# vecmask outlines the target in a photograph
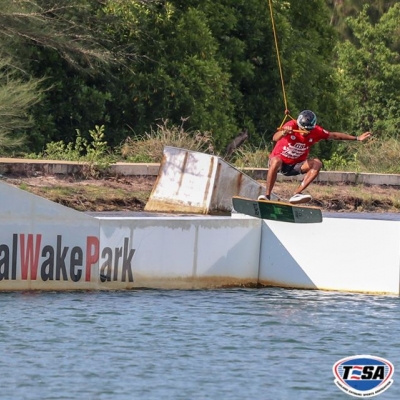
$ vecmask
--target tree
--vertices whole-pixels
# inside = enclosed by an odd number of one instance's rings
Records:
[[[400,128],[400,116],[398,112],[400,105],[399,91],[400,87],[400,74],[399,53],[391,49],[398,36],[398,22],[400,18],[400,2],[392,6],[375,25],[368,16],[368,6],[366,6],[357,18],[349,18],[348,23],[358,44],[353,43],[348,40],[338,45],[338,67],[341,79],[341,97],[350,110],[352,124],[351,128],[356,131],[363,131],[370,130],[381,135],[381,137],[398,137]]]
[[[332,11],[331,18],[331,23],[339,33],[343,39],[353,40],[354,38],[350,28],[347,23],[347,18],[351,17],[356,18],[362,10],[365,4],[365,0],[325,0]],[[370,0],[369,2],[368,14],[372,22],[376,23],[384,13],[386,13],[394,4],[399,2],[399,0]]]
[[[320,124],[330,129],[339,130],[341,125],[341,106],[338,102],[338,82],[334,64],[334,51],[338,38],[334,28],[329,25],[330,13],[324,0],[315,0],[304,2],[293,0],[289,2],[275,2],[277,32],[280,39],[280,45],[283,70],[289,108],[292,116],[296,117],[301,110],[310,109],[316,112]],[[312,154],[321,158],[328,158],[337,145],[334,141],[322,141],[313,147]]]
[[[40,150],[47,141],[64,139],[69,142],[73,137],[77,128],[87,131],[98,122],[102,124],[107,117],[105,110],[110,95],[104,87],[95,87],[99,80],[116,59],[117,55],[109,49],[113,46],[102,33],[96,21],[96,13],[102,6],[100,2],[90,0],[62,2],[47,0],[18,0],[12,1],[0,0],[0,57],[8,57],[12,59],[9,67],[13,66],[23,78],[25,82],[32,82],[36,79],[41,82],[35,89],[41,88],[41,92],[37,92],[41,103],[32,101],[28,116],[36,121],[29,129],[27,125],[19,126],[26,130],[28,147],[30,151]]]
[[[113,27],[117,44],[134,46],[140,56],[140,62],[132,64],[133,75],[126,78],[126,85],[134,102],[125,111],[131,115],[132,126],[138,134],[160,118],[168,118],[178,125],[181,118],[189,117],[189,128],[213,131],[217,146],[221,149],[243,129],[248,128],[253,143],[259,143],[261,137],[268,140],[284,116],[283,97],[268,3],[264,0],[221,0],[217,2],[209,0],[171,0],[167,2],[156,1],[149,3],[127,1],[109,2],[107,8],[110,14],[120,16],[120,25]],[[335,98],[336,89],[332,64],[332,51],[336,42],[335,30],[329,26],[329,13],[324,0],[314,0],[300,5],[298,1],[284,2],[273,2],[281,48],[284,74],[290,99],[291,111],[295,113],[305,108],[316,108],[325,119],[336,121],[335,113],[329,112],[336,107]],[[308,22],[307,26],[303,24],[305,18]],[[307,81],[307,90],[303,89]]]
[[[0,49],[2,53],[12,55],[27,77],[44,78],[48,89],[31,112],[37,122],[28,132],[31,150],[39,150],[49,141],[72,141],[77,128],[85,135],[95,125],[106,125],[106,141],[113,146],[129,135],[141,136],[162,120],[178,125],[185,119],[187,130],[211,131],[219,151],[242,130],[247,129],[254,145],[262,139],[268,140],[284,116],[283,96],[268,4],[265,0],[111,0],[72,0],[68,2],[53,0],[17,0],[7,9],[8,1],[0,0]],[[282,62],[290,110],[294,114],[305,108],[313,108],[323,122],[335,124],[341,114],[337,105],[335,72],[332,67],[332,56],[336,38],[333,28],[329,26],[329,12],[324,0],[311,0],[307,2],[273,0]]]
[[[184,125],[188,131],[212,131],[216,145],[222,148],[227,143],[230,134],[238,130],[233,115],[233,106],[230,93],[231,87],[229,74],[218,61],[218,44],[209,28],[207,16],[201,7],[194,7],[189,3],[180,7],[174,1],[166,3],[159,1],[149,3],[122,1],[109,3],[105,9],[109,14],[119,17],[120,24],[109,27],[114,33],[114,40],[118,45],[136,48],[140,61],[132,64],[130,70],[125,71],[120,77],[124,82],[128,97],[125,104],[126,118],[132,128],[132,134],[140,136],[163,119],[168,119],[172,124],[180,125],[183,118],[188,121]]]
[[[111,46],[110,41],[107,45],[105,37],[97,27],[95,15],[100,6],[97,1],[83,0],[71,0],[67,3],[50,0],[15,0],[11,2],[6,0],[0,0],[0,28],[1,50],[3,54],[7,53],[11,56],[19,56],[24,54],[26,45],[44,49],[52,49],[70,64],[77,68],[92,68],[110,61],[114,58],[114,54],[105,46]],[[22,46],[22,51],[17,45]]]
[[[9,59],[0,58],[0,152],[19,147],[24,143],[25,139],[21,132],[28,127],[32,126],[33,122],[29,115],[28,111],[33,104],[37,103],[40,99],[40,88],[39,90],[40,81],[32,79],[23,79],[16,68]]]

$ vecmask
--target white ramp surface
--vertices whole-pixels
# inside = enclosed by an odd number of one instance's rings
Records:
[[[264,191],[263,186],[219,157],[189,150],[166,146],[157,179],[150,197],[145,207],[145,211],[194,213],[199,214],[229,214],[232,210],[232,196],[239,196],[256,198]]]

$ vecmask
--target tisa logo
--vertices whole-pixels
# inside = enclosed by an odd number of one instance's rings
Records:
[[[359,355],[345,358],[344,358],[335,363],[333,367],[333,373],[336,378],[334,382],[341,390],[350,395],[356,397],[371,397],[379,395],[388,389],[393,383],[392,377],[394,372],[394,367],[391,362],[382,358],[369,355]]]

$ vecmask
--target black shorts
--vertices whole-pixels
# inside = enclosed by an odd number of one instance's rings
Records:
[[[303,161],[296,164],[291,164],[293,165],[283,163],[279,172],[285,176],[295,176],[301,174],[302,174],[301,169],[302,165],[306,162],[304,161]]]

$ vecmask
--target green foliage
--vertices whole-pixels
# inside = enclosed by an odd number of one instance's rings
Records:
[[[71,132],[78,128],[87,133],[92,125],[107,125],[107,142],[113,146],[122,141],[129,132],[140,138],[161,119],[167,119],[177,126],[184,117],[189,130],[211,132],[216,147],[220,152],[239,130],[246,128],[252,133],[251,140],[256,145],[260,138],[269,136],[279,123],[283,110],[282,96],[268,3],[263,0],[238,0],[234,5],[228,1],[216,2],[209,0],[179,0],[142,2],[127,0],[98,2],[73,0],[67,5],[54,8],[52,13],[46,12],[53,3],[46,0],[41,0],[38,7],[30,1],[21,0],[13,2],[12,27],[16,30],[14,52],[29,73],[38,77],[46,76],[49,88],[41,102],[33,111],[37,124],[28,131],[30,148],[39,151],[48,143],[61,140],[65,143],[72,142]],[[295,110],[313,106],[305,96],[315,97],[317,92],[314,82],[318,82],[324,94],[320,103],[329,108],[334,91],[328,62],[324,60],[332,45],[330,29],[326,27],[327,16],[321,0],[300,7],[295,1],[274,4],[279,35],[282,40],[282,56],[290,94]],[[109,61],[111,49],[123,59],[123,64],[100,63],[99,43],[103,46],[104,59]],[[303,89],[304,76],[311,67],[305,60],[319,58],[312,65],[315,70],[308,80],[308,91]],[[299,23],[303,14],[308,18],[312,14],[312,22],[305,27]],[[26,12],[25,23],[16,15],[22,8]]]
[[[129,89],[131,102],[128,111],[131,120],[129,124],[136,136],[140,137],[161,119],[167,119],[177,126],[184,117],[189,130],[195,130],[212,132],[217,146],[224,146],[229,139],[231,132],[238,130],[233,115],[233,105],[231,101],[229,75],[217,60],[218,45],[209,28],[207,17],[201,7],[190,7],[190,4],[177,8],[174,1],[166,3],[156,1],[145,5],[141,3],[124,1],[117,3],[108,3],[107,12],[120,16],[120,26],[113,26],[112,30],[119,45],[135,46],[141,61],[132,66],[135,74],[125,75],[126,85]]]
[[[20,189],[23,190],[28,191],[29,186],[25,183],[23,181],[19,186]]]
[[[73,140],[70,132],[74,132],[79,128],[86,139],[90,140],[90,136],[88,133],[93,125],[102,125],[107,124],[110,120],[110,114],[108,110],[108,106],[112,96],[101,85],[97,85],[95,79],[75,74],[71,70],[66,67],[65,69],[68,73],[64,76],[53,78],[48,78],[47,83],[53,87],[47,91],[46,96],[41,103],[36,106],[33,110],[34,116],[37,123],[29,132],[31,140],[31,148],[39,150],[45,146],[47,142],[62,140],[67,143]],[[114,145],[113,140],[109,141]]]
[[[298,112],[304,109],[310,109],[316,112],[320,123],[326,126],[337,127],[340,121],[340,112],[332,112],[338,109],[337,99],[338,83],[332,61],[333,50],[337,42],[337,36],[335,30],[329,24],[329,11],[324,0],[318,0],[303,2],[293,0],[289,2],[282,2],[278,11],[283,19],[277,27],[280,40],[285,83],[290,111],[294,118]]]
[[[56,160],[85,161],[96,161],[108,156],[108,148],[107,143],[104,139],[105,135],[105,127],[96,125],[95,129],[88,131],[92,139],[91,143],[83,137],[79,129],[76,130],[77,135],[76,136],[75,142],[71,142],[66,145],[63,141],[47,143],[43,158]]]
[[[237,125],[242,129],[246,129],[251,133],[250,142],[256,147],[260,141],[266,140],[278,125],[284,109],[278,69],[277,57],[275,52],[273,34],[268,2],[257,0],[243,0],[235,2],[235,7],[231,6],[229,2],[211,2],[201,3],[201,7],[205,10],[211,31],[218,42],[219,50],[216,56],[220,65],[230,74],[231,93]],[[230,132],[230,140],[235,136],[236,129]]]
[[[10,1],[0,0],[0,40],[4,46],[1,50],[11,55],[24,65],[23,55],[33,48],[50,49],[54,51],[50,55],[57,54],[70,65],[72,65],[77,69],[84,69],[89,70],[95,68],[99,68],[113,59],[114,55],[106,49],[107,41],[97,23],[96,13],[101,6],[96,2],[89,0],[70,0],[66,2],[59,2],[51,0],[16,0]]]
[[[40,100],[41,96],[41,92],[39,88],[40,81],[33,79],[26,79],[16,67],[12,63],[11,59],[0,58],[0,152],[19,147],[24,144],[25,138],[23,134],[23,130],[32,126],[34,122],[30,116],[29,111],[32,106]]]
[[[104,140],[105,136],[105,127],[96,125],[94,130],[89,131],[90,135],[93,140],[89,146],[86,141],[85,143],[86,151],[86,155],[89,161],[94,161],[98,159],[104,158],[108,153],[108,146],[106,141]]]
[[[342,171],[355,170],[356,166],[354,162],[348,159],[343,153],[339,152],[333,152],[329,159],[324,159],[323,162],[324,170],[331,171]]]
[[[30,109],[29,115],[35,120],[35,124],[28,127],[20,126],[26,132],[28,151],[41,151],[48,142],[63,140],[66,144],[72,140],[73,132],[79,127],[84,132],[88,132],[90,128],[96,124],[100,125],[117,120],[120,113],[118,107],[109,108],[115,81],[111,69],[116,68],[119,51],[107,37],[107,33],[102,29],[104,25],[101,10],[102,4],[89,0],[71,0],[66,4],[49,0],[40,0],[33,2],[28,0],[0,1],[0,54],[6,54],[13,58],[13,63],[25,76],[26,81],[29,77],[42,80],[40,102]]]
[[[349,40],[338,45],[338,67],[341,83],[341,95],[343,102],[348,107],[352,122],[350,128],[355,131],[363,131],[370,130],[384,138],[397,137],[400,127],[400,116],[398,112],[400,104],[398,92],[400,88],[400,68],[398,52],[391,50],[390,46],[398,35],[398,22],[400,18],[400,3],[396,3],[375,25],[371,22],[368,16],[368,6],[366,6],[357,18],[348,19],[358,44],[354,45]]]
[[[76,159],[82,156],[98,159],[102,150],[92,148],[92,143],[105,142],[112,147],[118,146],[128,138],[136,147],[141,140],[160,132],[159,121],[168,120],[173,131],[185,119],[185,132],[204,132],[211,137],[215,153],[221,153],[237,132],[246,128],[250,133],[248,152],[253,151],[263,164],[261,144],[267,143],[284,116],[284,101],[268,1],[262,0],[167,0],[106,0],[101,2],[89,0],[72,0],[65,3],[48,0],[24,0],[10,1],[0,0],[0,54],[3,58],[12,57],[12,63],[20,71],[18,85],[36,82],[36,98],[22,110],[15,106],[19,118],[8,133],[18,137],[26,136],[29,151],[54,153],[59,156],[63,151]],[[288,106],[294,117],[300,109],[311,108],[318,114],[318,123],[330,130],[356,132],[371,129],[383,138],[396,137],[399,130],[398,93],[400,87],[399,54],[399,2],[375,0],[359,14],[363,1],[357,0],[276,1],[272,0]],[[324,141],[313,147],[313,155],[337,164],[351,163],[354,156],[343,151],[338,143]],[[351,40],[336,46],[338,38],[336,30],[338,15],[351,31]],[[92,126],[107,126],[103,139],[92,139]],[[131,157],[149,161],[155,156],[141,151]],[[2,149],[8,143],[0,137]],[[245,162],[258,162],[244,156]],[[6,95],[14,92],[4,89]]]
[[[350,28],[347,23],[347,19],[350,17],[357,17],[362,10],[365,4],[365,0],[326,0],[327,3],[331,10],[331,23],[340,34],[344,40],[354,41],[354,37]],[[399,2],[399,0],[368,0],[369,7],[367,11],[370,18],[373,23],[376,23],[381,17],[385,13],[395,4]]]
[[[400,143],[396,138],[383,139],[373,137],[365,143],[344,143],[327,159],[323,159],[324,170],[333,171],[351,171],[375,173],[385,173],[400,174],[400,166],[398,162],[398,156],[400,152]]]
[[[29,158],[56,160],[74,161],[87,164],[88,168],[86,173],[91,176],[95,176],[109,167],[110,163],[114,162],[116,158],[109,153],[107,142],[104,140],[105,136],[105,127],[96,125],[95,129],[88,131],[92,140],[90,142],[82,136],[80,130],[76,130],[77,135],[74,142],[66,144],[62,141],[55,142],[51,142],[47,144],[43,154],[30,154],[26,156]]]

